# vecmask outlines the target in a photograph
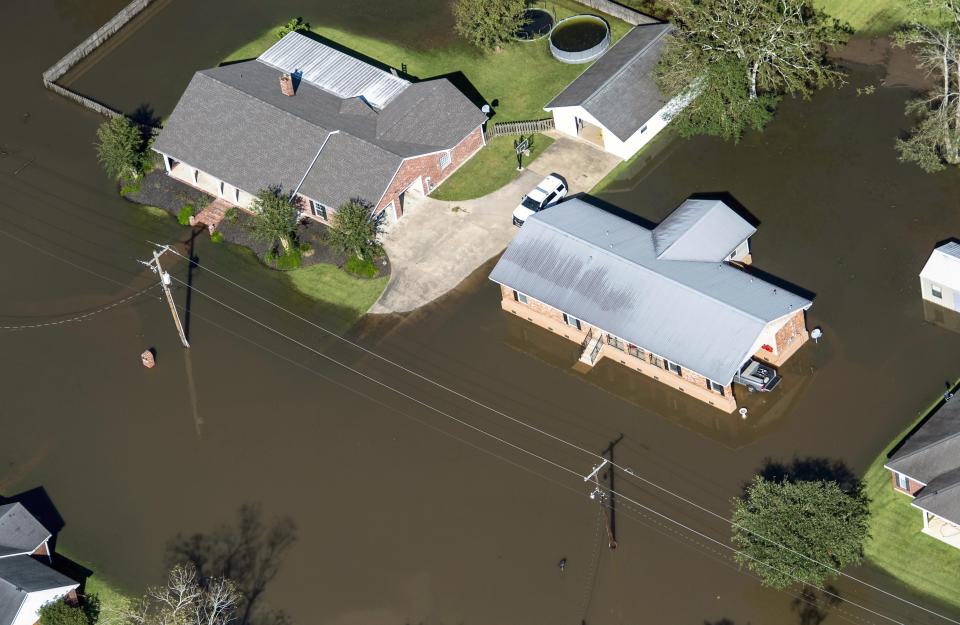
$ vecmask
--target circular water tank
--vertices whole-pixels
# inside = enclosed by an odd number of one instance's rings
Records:
[[[606,21],[598,16],[585,14],[580,14],[569,17],[559,21],[550,33],[550,49],[553,56],[562,62],[572,64],[586,63],[594,60],[600,56],[609,48],[611,41],[610,29]]]

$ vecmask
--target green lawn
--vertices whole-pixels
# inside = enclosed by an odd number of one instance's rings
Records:
[[[512,143],[516,137],[505,136],[491,139],[486,146],[445,181],[431,194],[432,198],[443,200],[463,201],[480,197],[497,190],[510,182],[518,176],[516,156]],[[554,140],[547,136],[538,134],[533,136],[530,156],[523,159],[524,167],[538,157]]]
[[[871,536],[865,547],[865,554],[872,562],[912,588],[960,609],[960,551],[929,536],[922,534],[922,512],[910,505],[910,497],[892,490],[890,472],[883,467],[891,450],[936,404],[928,408],[878,456],[869,469],[865,477],[867,493],[871,499]]]
[[[541,108],[589,65],[569,65],[558,62],[550,54],[546,38],[531,42],[517,42],[507,45],[500,53],[485,53],[459,40],[446,46],[423,50],[400,45],[392,42],[363,36],[329,26],[315,26],[312,30],[316,34],[392,67],[399,68],[405,63],[408,73],[422,80],[460,71],[487,102],[499,102],[494,108],[496,122],[544,118],[549,115]],[[254,40],[242,46],[225,58],[224,62],[256,57],[276,41],[277,26],[273,26]],[[577,13],[595,12],[571,0],[551,0],[547,7],[554,10],[558,19]],[[631,28],[627,23],[604,15],[610,24],[613,38],[618,40]],[[324,24],[324,17],[305,14],[304,18],[312,24]]]
[[[367,279],[354,277],[332,264],[321,263],[283,273],[290,279],[293,286],[303,294],[342,310],[344,316],[352,316],[352,319],[344,319],[351,323],[366,313],[378,298],[386,286],[388,278]]]
[[[877,35],[890,33],[902,24],[907,23],[917,17],[911,10],[907,0],[814,0],[814,4],[832,16],[843,22],[849,23],[858,34]]]

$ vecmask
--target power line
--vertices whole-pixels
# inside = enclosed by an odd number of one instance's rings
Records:
[[[13,326],[0,326],[0,330],[20,330],[47,327],[61,325],[73,322],[77,322],[85,320],[93,316],[124,304],[144,294],[158,285],[151,285],[151,286],[118,301],[92,311],[66,319],[50,322]]]
[[[452,420],[476,432],[571,474],[583,479],[579,472],[544,457],[471,424],[360,371],[292,337],[177,278],[171,277],[177,282],[240,316],[281,337],[371,382]],[[704,539],[760,565],[771,569],[794,580],[856,607],[897,625],[905,625],[904,623],[884,614],[841,596],[831,591],[806,581],[795,575],[762,561],[743,551],[731,546],[626,495],[610,489],[605,490],[610,493],[637,506],[645,511],[686,530]],[[960,622],[943,617],[947,620],[956,623]]]
[[[356,348],[419,379],[506,419],[514,423],[602,461],[606,460],[603,456],[517,418],[407,367],[300,315],[255,292],[204,265],[202,269],[266,303],[320,330],[328,335]],[[949,622],[960,625],[960,621],[952,619],[931,609],[847,573],[827,563],[821,562],[775,540],[748,528],[636,473],[630,468],[610,462],[611,466],[644,483],[730,525],[747,533],[843,577]],[[170,251],[198,267],[199,263],[171,248]],[[194,287],[189,287],[208,297],[213,298],[201,292]]]

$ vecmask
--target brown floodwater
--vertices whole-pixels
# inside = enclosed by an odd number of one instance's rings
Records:
[[[191,350],[184,352],[156,291],[83,321],[0,334],[0,495],[43,487],[65,521],[58,546],[129,593],[162,577],[165,543],[179,532],[205,531],[230,520],[244,501],[296,520],[300,535],[266,597],[301,624],[506,623],[800,623],[794,594],[765,589],[719,545],[730,533],[723,523],[619,474],[616,489],[703,534],[696,534],[622,500],[615,515],[619,550],[607,551],[600,516],[581,479],[458,424],[438,410],[584,474],[592,458],[526,429],[340,343],[199,269],[192,277],[194,286],[362,373],[403,390],[403,398],[195,294],[190,317]],[[889,87],[858,97],[856,88],[883,81],[883,67],[855,66],[849,87],[818,93],[810,102],[787,100],[767,130],[733,145],[709,139],[662,141],[652,162],[639,161],[605,192],[604,199],[657,221],[692,192],[728,191],[761,221],[752,245],[756,266],[817,294],[808,324],[825,330],[821,344],[809,344],[786,366],[783,387],[753,402],[746,421],[693,403],[605,361],[585,375],[572,370],[576,348],[502,313],[484,266],[446,298],[407,316],[367,319],[351,332],[361,344],[474,398],[598,453],[622,432],[617,463],[720,513],[767,458],[821,457],[845,462],[856,473],[950,380],[960,377],[960,335],[924,317],[916,276],[935,243],[960,232],[956,208],[960,179],[955,171],[931,176],[895,160],[893,138],[908,124],[902,113],[909,90]],[[0,326],[56,322],[115,302],[152,283],[137,261],[150,251],[149,241],[184,241],[186,229],[122,201],[98,168],[91,144],[100,118],[42,89],[39,74],[124,2],[14,2],[0,26],[8,88],[0,105]],[[194,69],[210,65],[271,24],[295,14],[425,46],[449,36],[449,19],[440,0],[317,2],[312,16],[292,2],[169,1],[71,78],[74,88],[128,112],[144,104],[166,116]],[[293,294],[281,277],[200,236],[195,252],[205,264],[321,325],[338,323],[338,313]],[[943,621],[843,579],[836,591],[848,601],[826,610],[824,623],[887,623],[851,601],[906,624]],[[947,611],[864,565],[855,574],[937,610]],[[142,369],[138,354],[151,345],[157,349],[157,368]],[[185,263],[169,263],[174,276],[187,279]]]

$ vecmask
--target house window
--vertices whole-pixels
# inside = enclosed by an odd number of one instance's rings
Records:
[[[326,206],[322,204],[311,199],[309,202],[312,214],[324,220],[328,219]]]
[[[905,491],[909,491],[909,479],[907,476],[900,473],[895,473],[897,485],[900,489]]]
[[[528,297],[524,294],[518,291],[514,290],[513,293],[515,301],[520,303],[527,304],[528,302]]]
[[[451,156],[450,152],[445,152],[440,155],[439,160],[439,166],[441,170],[445,169],[447,167],[451,164]]]
[[[610,334],[607,334],[607,344],[621,351],[626,351],[626,343],[620,338]]]
[[[682,371],[681,367],[677,364],[667,360],[666,365],[668,370],[678,375],[681,375]]]
[[[567,315],[565,312],[563,315],[564,322],[568,325],[572,326],[579,330],[581,329],[581,324],[580,320],[574,317]]]
[[[650,353],[649,356],[649,362],[654,366],[662,369],[665,368],[664,364],[664,360],[658,356],[654,354]]]
[[[932,284],[931,289],[931,293],[933,297],[940,299],[942,299],[942,292],[941,287]]]
[[[645,359],[645,351],[637,346],[629,344],[627,348],[627,353],[632,356],[641,359]]]
[[[706,384],[709,389],[721,395],[721,396],[725,396],[725,387],[722,385],[711,380],[707,380]]]

